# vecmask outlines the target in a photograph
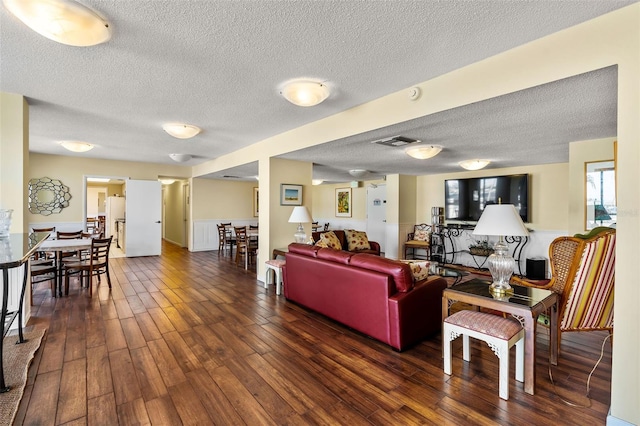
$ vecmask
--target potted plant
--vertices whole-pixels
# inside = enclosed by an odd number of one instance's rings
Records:
[[[488,256],[494,253],[493,247],[486,241],[477,240],[469,246],[469,252],[473,255],[484,256]]]

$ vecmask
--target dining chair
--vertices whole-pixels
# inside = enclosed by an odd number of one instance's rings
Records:
[[[51,281],[51,288],[52,296],[55,297],[55,289],[58,275],[58,270],[55,259],[42,258],[40,259],[32,258],[30,262],[31,289],[30,302],[33,306],[33,298],[34,286],[39,283],[47,281]]]
[[[248,265],[251,258],[256,256],[256,251],[257,247],[251,243],[247,236],[247,232],[246,227],[234,227],[235,234],[236,238],[236,254],[235,261],[237,266],[241,257],[244,259],[245,269],[248,269]]]
[[[56,230],[55,226],[51,227],[41,228],[32,228],[32,232],[36,233],[40,233],[47,232],[50,234],[48,238],[53,238],[55,234]],[[36,254],[35,259],[46,258],[53,258],[55,257],[55,253],[48,253],[41,251],[37,251]]]
[[[55,237],[59,240],[78,239],[83,239],[83,231],[82,230],[78,231],[73,231],[69,232],[65,231],[58,231]],[[59,259],[63,259],[72,257],[76,257],[81,258],[81,251],[68,251],[66,252],[61,252],[59,255]]]
[[[329,223],[325,223],[324,225],[324,229],[322,230],[327,231],[329,230],[330,223],[329,225]]]
[[[95,275],[98,279],[99,284],[102,273],[106,275],[109,288],[111,288],[111,284],[109,272],[109,252],[113,236],[106,238],[93,238],[91,242],[91,246],[88,257],[75,262],[65,262],[65,294],[68,295],[69,287],[69,277],[73,274],[79,274],[80,287],[88,286],[89,290],[89,296],[92,297],[92,280]]]

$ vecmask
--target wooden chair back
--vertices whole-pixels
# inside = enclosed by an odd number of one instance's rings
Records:
[[[62,231],[58,231],[57,234],[57,239],[79,239],[83,238],[82,233],[83,235],[83,231],[66,232]]]

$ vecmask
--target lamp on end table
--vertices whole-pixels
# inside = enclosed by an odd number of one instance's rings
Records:
[[[306,243],[306,236],[302,223],[308,223],[313,222],[310,214],[305,206],[296,206],[293,210],[291,215],[288,221],[290,223],[298,223],[298,227],[296,232],[294,235],[296,243]]]
[[[493,280],[490,289],[493,293],[505,293],[513,290],[509,283],[510,279],[515,267],[515,261],[509,253],[508,247],[504,240],[503,236],[528,236],[528,232],[514,205],[510,204],[495,204],[486,206],[473,232],[474,235],[499,236],[499,240],[494,247],[494,254],[490,255],[487,261]]]

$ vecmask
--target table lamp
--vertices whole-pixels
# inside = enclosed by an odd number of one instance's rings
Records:
[[[513,290],[509,283],[510,279],[515,267],[515,261],[509,253],[508,247],[504,240],[503,236],[528,236],[528,232],[523,222],[514,205],[510,204],[495,204],[486,206],[473,232],[474,235],[495,236],[499,236],[499,240],[494,247],[494,253],[489,256],[487,263],[493,279],[490,290],[495,293],[505,293]]]
[[[298,206],[294,208],[288,221],[290,223],[298,223],[297,231],[294,235],[296,243],[306,243],[306,235],[302,223],[309,223],[313,222],[310,214],[305,206]]]

